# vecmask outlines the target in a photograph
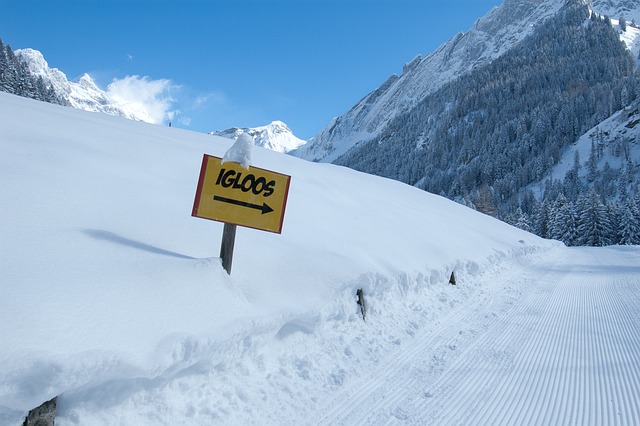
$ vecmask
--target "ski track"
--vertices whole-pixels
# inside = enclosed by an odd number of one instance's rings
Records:
[[[508,271],[497,275],[493,284],[477,295],[467,308],[454,310],[438,324],[416,337],[413,346],[385,364],[386,370],[373,372],[349,388],[332,397],[319,422],[326,425],[353,424],[379,425],[399,424],[590,425],[594,424],[627,425],[640,424],[640,256],[638,251],[615,248],[569,249],[555,252],[529,265],[518,276]]]

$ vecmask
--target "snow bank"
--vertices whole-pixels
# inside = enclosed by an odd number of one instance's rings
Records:
[[[58,424],[144,424],[279,423],[292,423],[326,400],[326,394],[350,381],[411,339],[411,332],[482,290],[481,276],[517,262],[520,256],[557,245],[452,202],[400,183],[327,164],[316,164],[254,147],[251,164],[292,176],[282,235],[238,227],[232,277],[223,272],[218,256],[223,224],[190,217],[203,152],[221,157],[232,145],[232,140],[55,106],[0,93],[0,235],[0,289],[0,424],[19,424],[28,410],[58,394]],[[364,290],[368,311],[366,324],[359,317],[354,293],[358,287]],[[453,269],[459,281],[456,287],[446,284]]]

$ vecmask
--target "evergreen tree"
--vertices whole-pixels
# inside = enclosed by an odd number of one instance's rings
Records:
[[[597,176],[597,156],[596,143],[592,138],[591,143],[591,148],[589,157],[588,162],[588,167],[587,178],[589,182],[594,182]],[[598,133],[600,136],[600,132],[598,129]]]
[[[542,202],[538,204],[535,213],[534,211],[533,224],[534,232],[538,235],[544,238],[549,238],[550,236],[549,227],[550,229],[550,219],[551,215],[550,210],[551,210],[547,201],[543,200]]]
[[[606,212],[606,216],[609,223],[608,238],[608,245],[620,244],[621,238],[621,231],[620,227],[621,219],[622,214],[621,207],[618,202],[610,202],[605,205]]]
[[[628,197],[624,201],[622,205],[621,212],[619,229],[620,239],[619,243],[625,245],[640,245],[640,211],[632,198]]]
[[[548,237],[552,239],[562,240],[567,219],[567,199],[561,192],[551,206],[550,213],[548,231]]]
[[[513,225],[518,228],[524,230],[528,232],[533,232],[528,216],[518,207],[514,215],[513,221]]]
[[[574,205],[569,202],[566,206],[563,215],[565,221],[565,225],[562,232],[559,239],[569,246],[576,246],[579,239],[578,224],[579,220],[578,213]]]
[[[577,244],[587,246],[606,246],[612,243],[610,238],[612,226],[607,215],[607,209],[601,201],[599,196],[592,188],[580,201],[580,210],[578,226],[577,228],[579,236]]]

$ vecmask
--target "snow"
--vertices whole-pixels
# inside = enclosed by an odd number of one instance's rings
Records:
[[[234,143],[224,155],[222,161],[223,162],[235,162],[248,169],[251,165],[253,146],[253,139],[245,133],[241,133]]]
[[[631,53],[633,57],[637,59],[640,52],[640,29],[633,26],[629,23],[624,31],[620,28],[618,19],[611,19],[612,25],[617,28],[620,33],[620,38],[625,44]]]
[[[640,404],[639,331],[640,248],[569,249],[556,242],[544,240],[445,199],[390,180],[327,164],[316,164],[257,147],[252,148],[251,164],[292,176],[282,235],[238,227],[232,276],[223,271],[218,254],[223,224],[190,217],[203,153],[222,157],[234,144],[228,139],[51,105],[0,93],[0,383],[0,425],[20,425],[27,411],[59,394],[56,425],[365,424],[568,424],[639,423]],[[360,316],[354,293],[362,287],[367,305],[367,322]],[[456,271],[457,286],[447,284],[451,271]]]
[[[240,134],[245,133],[252,137],[255,145],[278,152],[287,153],[298,148],[306,143],[304,140],[297,138],[285,123],[276,119],[267,125],[251,128],[240,128],[236,127],[224,130],[212,132],[210,133],[213,135],[236,139]]]

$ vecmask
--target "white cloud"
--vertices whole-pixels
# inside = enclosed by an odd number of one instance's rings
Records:
[[[140,111],[144,111],[152,123],[156,124],[160,124],[173,117],[175,113],[172,108],[176,101],[172,95],[179,87],[167,79],[152,80],[146,76],[142,77],[134,75],[132,76],[127,76],[121,79],[115,79],[108,86],[106,90],[110,98],[127,107]]]

